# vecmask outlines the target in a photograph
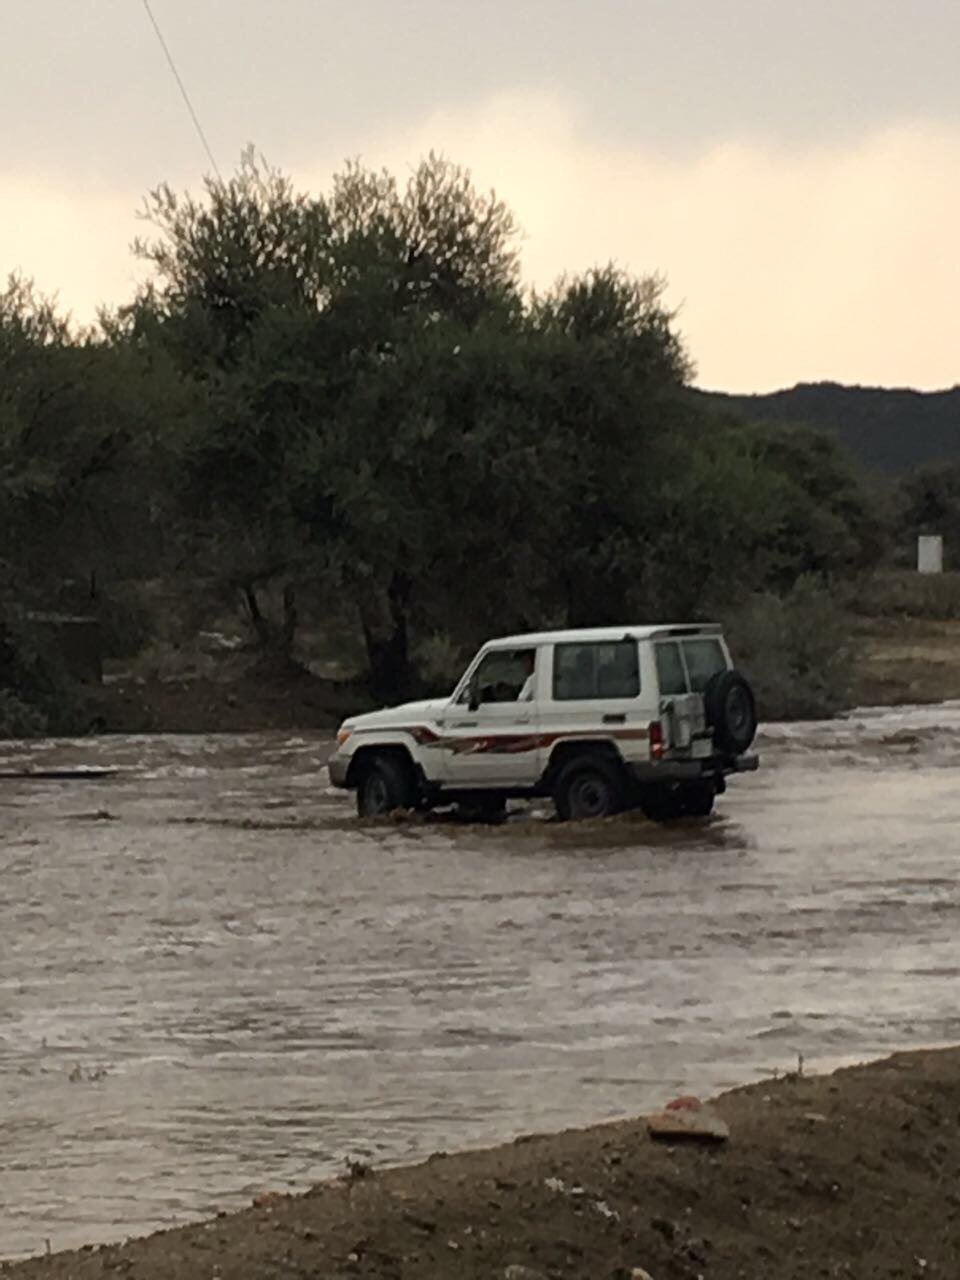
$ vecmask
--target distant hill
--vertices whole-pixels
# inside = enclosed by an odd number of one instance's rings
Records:
[[[764,395],[735,395],[701,392],[720,408],[726,408],[750,418],[804,424],[829,430],[850,452],[872,470],[894,475],[924,464],[951,461],[960,462],[960,385],[946,391],[925,393],[904,389],[885,389],[822,383],[798,385],[791,389]]]

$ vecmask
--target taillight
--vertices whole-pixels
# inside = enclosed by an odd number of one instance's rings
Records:
[[[662,760],[664,753],[664,740],[662,723],[658,720],[650,723],[649,730],[649,738],[650,756],[652,760]]]

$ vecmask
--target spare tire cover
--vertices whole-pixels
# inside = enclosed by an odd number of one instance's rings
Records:
[[[706,687],[704,697],[707,720],[714,732],[715,745],[723,753],[734,755],[742,754],[749,748],[755,737],[757,729],[757,718],[754,694],[749,683],[742,674],[733,669],[715,673]]]

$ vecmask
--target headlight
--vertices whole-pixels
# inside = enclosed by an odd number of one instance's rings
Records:
[[[353,730],[342,728],[337,732],[337,742],[338,746],[343,746],[352,735]]]

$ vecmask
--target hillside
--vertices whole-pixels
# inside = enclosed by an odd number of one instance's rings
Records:
[[[722,393],[702,392],[716,405],[755,419],[803,423],[831,431],[845,447],[871,470],[893,475],[930,463],[960,460],[960,385],[945,391],[924,393],[911,390],[843,386],[835,383],[800,384],[791,389],[764,395],[729,395]]]

